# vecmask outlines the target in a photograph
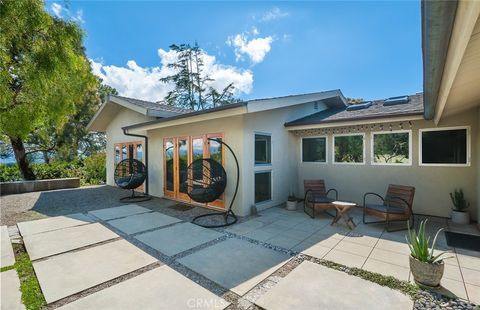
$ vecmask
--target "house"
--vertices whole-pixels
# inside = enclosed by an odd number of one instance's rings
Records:
[[[134,157],[148,164],[148,184],[145,189],[151,195],[192,203],[180,186],[186,175],[182,172],[192,160],[201,157],[211,157],[222,162],[229,177],[226,193],[218,200],[203,206],[220,210],[228,206],[234,190],[235,165],[232,156],[217,142],[207,139],[215,137],[229,144],[237,156],[240,166],[240,181],[238,194],[233,209],[240,216],[248,215],[253,204],[260,210],[283,204],[290,192],[303,197],[303,179],[325,179],[328,186],[338,188],[340,198],[361,203],[365,192],[384,193],[389,183],[411,185],[417,188],[413,207],[414,213],[449,217],[452,204],[448,194],[456,188],[462,188],[471,205],[470,212],[474,219],[480,217],[480,107],[480,1],[442,2],[422,2],[424,77],[424,93],[410,94],[349,105],[341,91],[337,90],[247,101],[200,111],[185,110],[157,103],[110,95],[89,124],[89,130],[107,133],[107,184],[114,185],[113,175],[116,163],[127,157]]]

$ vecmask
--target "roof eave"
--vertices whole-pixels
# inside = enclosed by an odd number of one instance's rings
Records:
[[[413,119],[419,119],[415,116],[422,116],[424,112],[420,111],[415,112],[384,115],[372,116],[359,117],[339,119],[323,121],[308,121],[300,123],[288,122],[283,125],[286,127],[294,127],[314,125],[326,125],[342,123],[349,122],[353,122],[379,120],[384,119],[388,121],[394,118],[404,118],[413,117]]]
[[[456,15],[457,1],[438,1],[422,0],[421,6],[422,24],[422,48],[424,80],[424,115],[425,119],[430,120],[434,118],[439,92],[444,70],[448,49]]]

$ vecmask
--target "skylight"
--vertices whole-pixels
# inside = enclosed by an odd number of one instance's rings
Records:
[[[350,105],[345,109],[348,111],[352,111],[365,109],[369,108],[372,104],[372,102],[370,101],[359,104],[356,104]]]
[[[393,97],[389,98],[384,101],[383,106],[390,106],[394,105],[405,104],[409,102],[409,96],[400,96],[396,97]]]

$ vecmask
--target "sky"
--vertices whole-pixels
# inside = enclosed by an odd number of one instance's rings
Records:
[[[165,66],[176,59],[176,53],[169,48],[170,44],[197,43],[203,49],[204,72],[214,79],[210,86],[220,89],[233,82],[235,86],[235,96],[244,100],[340,89],[345,96],[370,100],[415,93],[422,90],[421,30],[420,1],[375,1],[267,2],[221,2],[89,1],[46,1],[46,8],[52,15],[77,22],[85,31],[84,45],[94,73],[103,79],[104,83],[116,88],[121,95],[152,101],[161,100],[173,86],[158,80],[175,72]]]

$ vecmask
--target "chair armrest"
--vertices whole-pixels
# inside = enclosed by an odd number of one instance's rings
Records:
[[[366,205],[366,197],[370,195],[373,195],[379,198],[384,202],[385,202],[385,199],[380,195],[376,193],[372,192],[368,192],[364,194],[363,201],[363,206],[365,209]]]
[[[406,204],[409,209],[411,213],[413,213],[411,205],[404,199],[400,197],[396,196],[387,196],[385,200],[387,208],[388,210],[389,204],[389,200],[394,199],[400,200],[401,201]]]
[[[304,199],[304,203],[305,203],[309,202],[307,200],[307,196],[309,193],[314,196],[314,194],[312,190],[310,189],[309,189],[305,191]]]
[[[332,188],[330,189],[326,192],[326,196],[328,196],[328,195],[331,191],[335,192],[335,200],[338,200],[338,191],[336,189]]]

